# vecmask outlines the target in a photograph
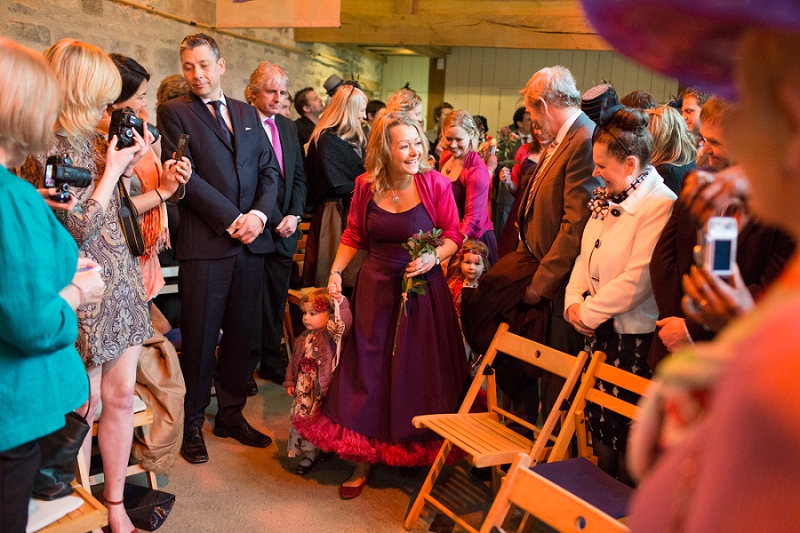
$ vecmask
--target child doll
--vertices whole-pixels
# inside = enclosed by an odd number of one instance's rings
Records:
[[[306,329],[296,340],[283,385],[294,399],[290,412],[290,418],[293,422],[297,417],[309,417],[319,412],[331,381],[331,375],[337,363],[337,345],[349,329],[352,319],[347,299],[340,295],[339,301],[335,302],[325,289],[316,289],[303,297],[300,303],[303,314],[303,323]],[[322,455],[317,447],[304,439],[290,426],[287,454],[291,457],[306,455],[296,468],[298,475],[305,475],[316,465]],[[338,318],[335,310],[338,306]]]
[[[486,273],[490,265],[488,259],[489,249],[483,242],[469,239],[464,242],[461,250],[452,264],[448,269],[448,284],[459,319],[461,315],[461,297],[463,288],[478,288],[479,279]],[[465,339],[464,342],[469,362],[474,359],[474,354]]]

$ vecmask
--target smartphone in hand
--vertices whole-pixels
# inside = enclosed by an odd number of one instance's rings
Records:
[[[181,158],[185,156],[187,149],[190,136],[187,134],[182,134],[179,138],[176,146],[175,157],[175,161],[181,161]],[[170,201],[175,203],[185,195],[185,184],[180,184],[175,193],[171,196]]]

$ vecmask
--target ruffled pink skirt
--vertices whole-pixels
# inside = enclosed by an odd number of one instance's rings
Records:
[[[399,442],[390,442],[366,436],[340,425],[321,414],[312,418],[296,418],[291,424],[300,435],[324,451],[333,451],[342,458],[353,462],[382,463],[390,466],[405,467],[415,467],[432,465],[444,442],[441,438],[425,441]],[[454,445],[447,459],[447,464],[452,464],[467,454]]]

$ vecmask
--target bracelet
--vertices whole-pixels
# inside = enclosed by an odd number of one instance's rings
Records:
[[[156,187],[154,190],[156,192],[160,199],[161,203],[165,203],[163,202],[165,201],[163,197],[160,193]]]
[[[78,307],[82,306],[84,301],[85,301],[85,296],[83,291],[78,285],[73,282],[70,282],[70,285],[74,286],[77,290],[79,294],[79,300]]]
[[[340,276],[341,278],[342,274],[341,271],[336,270],[332,270],[331,272],[330,270],[330,275],[331,275],[335,274]]]

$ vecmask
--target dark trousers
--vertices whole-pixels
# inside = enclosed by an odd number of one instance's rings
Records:
[[[242,410],[246,402],[246,393],[252,337],[263,278],[264,256],[252,254],[246,246],[242,246],[237,256],[222,259],[180,261],[179,286],[182,297],[181,328],[183,340],[180,361],[186,385],[185,408],[185,423],[202,426],[204,413],[210,402],[210,389],[213,381],[216,388],[218,408],[216,424],[231,425],[243,420]],[[215,352],[221,328],[223,332],[215,373]]]
[[[254,340],[255,354],[251,357],[250,370],[251,374],[259,362],[262,374],[284,377],[289,358],[281,348],[282,329],[285,309],[290,282],[293,258],[276,252],[265,255],[263,283],[261,299],[259,327],[255,328],[256,336]]]
[[[584,349],[584,337],[576,331],[574,327],[563,318],[563,293],[560,297],[561,305],[555,304],[549,328],[547,345],[553,348],[568,354],[576,355]],[[543,371],[541,379],[542,416],[546,418],[553,408],[560,408],[554,404],[565,383],[565,378]]]
[[[38,441],[34,440],[0,453],[0,533],[25,533],[28,519],[28,505],[33,489],[34,478],[40,466],[41,458]]]

